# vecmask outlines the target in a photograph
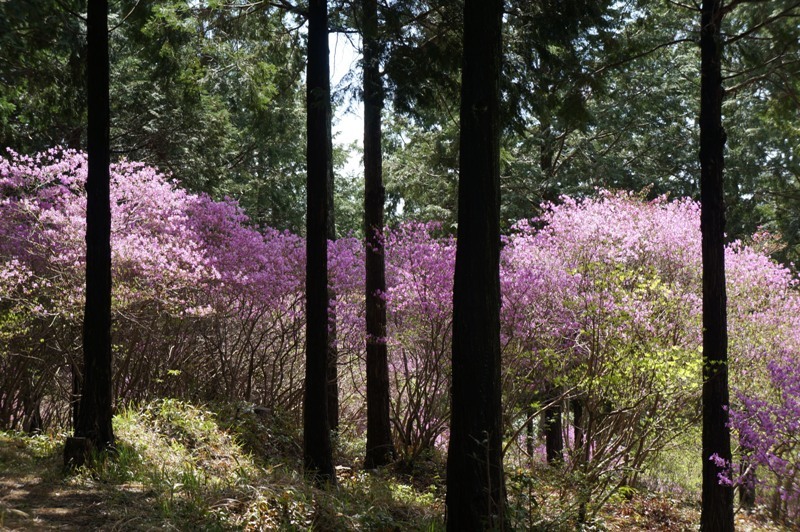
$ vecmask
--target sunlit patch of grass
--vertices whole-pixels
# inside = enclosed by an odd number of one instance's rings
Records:
[[[67,490],[91,495],[107,517],[105,523],[122,529],[145,530],[167,527],[183,530],[443,530],[444,523],[443,461],[421,464],[413,471],[400,471],[391,466],[372,473],[360,469],[364,440],[345,431],[338,436],[337,464],[338,487],[320,490],[303,478],[301,441],[297,421],[284,414],[265,413],[245,404],[199,406],[180,401],[163,399],[121,410],[115,418],[116,453],[94,456],[89,465],[63,478],[61,465],[64,436],[36,436],[0,433],[0,469],[17,479],[29,474],[34,485],[42,475],[50,475]]]
[[[420,491],[401,476],[394,475],[390,469],[368,473],[356,467],[340,466],[337,471],[338,487],[321,491],[305,481],[302,475],[302,445],[295,420],[253,409],[251,404],[231,404],[202,407],[174,400],[159,400],[124,410],[115,419],[115,432],[118,440],[116,457],[95,464],[94,470],[82,472],[84,482],[99,481],[124,486],[128,493],[134,489],[145,497],[161,516],[180,528],[267,530],[437,530],[443,528],[444,503],[441,490],[435,486]],[[339,463],[360,463],[361,446],[346,434],[339,435]]]
[[[31,435],[13,432],[0,431],[0,472],[7,474],[15,472],[20,468],[27,468],[32,460],[39,461],[52,461],[56,455],[60,454],[60,445],[64,443],[61,436],[45,434]]]
[[[435,453],[413,464],[394,465],[375,471],[362,471],[364,439],[345,430],[339,434],[336,457],[338,486],[321,491],[303,478],[301,441],[297,421],[288,414],[265,413],[245,404],[199,406],[175,400],[159,400],[122,410],[114,419],[117,442],[115,455],[95,458],[91,465],[64,479],[60,471],[64,436],[34,436],[0,432],[0,481],[38,486],[58,484],[61,495],[70,491],[76,500],[91,500],[103,528],[126,530],[176,529],[181,530],[371,530],[436,531],[444,529],[444,459]],[[693,435],[687,435],[687,441],[666,452],[633,488],[620,489],[594,518],[583,525],[578,525],[580,478],[540,462],[507,464],[506,478],[511,526],[522,530],[687,530],[695,527],[699,517],[698,505],[691,500],[693,474],[686,475],[686,491],[681,491],[681,471],[691,472]],[[0,527],[32,522],[34,505],[4,507],[0,500]],[[782,530],[752,516],[737,515],[737,530]],[[59,508],[64,499],[41,502],[50,490],[30,490],[38,503]],[[82,525],[93,521],[73,502],[74,516]],[[670,480],[659,493],[654,479]],[[22,517],[12,513],[20,510],[29,515]]]
[[[72,482],[88,484],[95,482],[117,486],[116,494],[120,499],[137,500],[140,504],[140,511],[151,512],[154,507],[162,518],[185,527],[193,524],[204,529],[225,528],[226,513],[216,511],[218,502],[237,495],[260,471],[231,435],[219,428],[215,414],[207,409],[176,400],[165,399],[152,402],[137,408],[127,408],[114,418],[115,432],[117,439],[116,452],[108,457],[96,457],[90,467],[79,470]]]
[[[392,466],[374,473],[361,470],[365,442],[363,438],[344,427],[335,439],[338,487],[328,490],[320,490],[305,482],[302,476],[302,437],[297,420],[286,413],[255,411],[251,404],[242,403],[214,406],[223,423],[252,455],[253,460],[261,469],[261,474],[252,478],[250,489],[242,490],[239,497],[228,501],[224,510],[230,523],[246,529],[317,530],[443,530],[444,500],[440,477],[435,468],[421,464],[416,475],[396,473]]]

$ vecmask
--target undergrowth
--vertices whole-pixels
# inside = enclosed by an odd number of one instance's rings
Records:
[[[92,464],[64,478],[61,468],[64,435],[29,436],[0,432],[0,481],[22,484],[36,472],[36,483],[58,485],[62,492],[72,488],[97,498],[105,521],[98,521],[99,528],[122,530],[316,530],[435,531],[444,529],[444,456],[434,454],[414,464],[400,464],[369,473],[360,469],[364,440],[345,429],[337,436],[337,488],[319,491],[302,478],[302,439],[296,419],[245,403],[200,406],[166,398],[121,410],[114,420],[117,439],[116,453],[108,458],[95,457]],[[597,516],[578,525],[580,482],[557,467],[516,460],[517,465],[506,464],[509,522],[514,530],[535,530],[553,532],[572,530],[694,530],[699,517],[697,504],[682,489],[671,490],[662,485],[620,489]],[[736,526],[743,530],[780,530],[755,521],[739,514]],[[0,529],[7,515],[13,520],[15,509],[6,505],[0,495]],[[669,475],[659,469],[658,474],[673,483],[682,479],[691,492],[690,476]],[[12,529],[37,529],[37,522],[14,520]],[[687,466],[674,460],[681,454],[676,449],[671,472],[685,470]]]
[[[337,467],[338,487],[328,491],[319,490],[304,481],[301,474],[302,450],[296,424],[275,414],[257,411],[249,404],[198,407],[181,401],[165,399],[124,410],[114,420],[117,439],[116,457],[97,462],[77,474],[75,482],[97,482],[136,489],[147,496],[162,518],[181,529],[310,530],[438,530],[443,528],[443,497],[435,485],[420,492],[410,478],[387,471],[368,473],[353,467]],[[358,463],[357,456],[348,456],[339,463]]]

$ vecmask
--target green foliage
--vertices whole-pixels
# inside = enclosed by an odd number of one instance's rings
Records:
[[[386,218],[390,225],[402,220],[412,220],[426,222],[434,221],[442,223],[445,230],[454,228],[457,214],[458,150],[458,124],[452,120],[448,120],[440,127],[425,129],[398,115],[394,115],[384,131],[384,142],[387,203]]]
[[[61,442],[59,437],[51,434],[24,435],[20,433],[0,431],[0,470],[6,475],[14,474],[19,475],[24,475],[30,462],[49,463],[60,449]]]
[[[135,1],[123,0],[110,6],[111,114],[112,152],[146,162],[169,172],[191,190],[238,197],[256,223],[297,230],[304,224],[304,91],[302,83],[304,48],[300,34],[289,30],[297,23],[281,9],[244,2],[192,2],[184,0]],[[85,30],[79,1],[28,2],[16,0],[0,3],[0,49],[0,144],[27,154],[61,144],[78,150],[85,144]]]
[[[242,2],[214,6],[180,0],[168,0],[141,5],[131,2],[132,13],[115,36],[113,61],[114,87],[113,98],[120,151],[169,171],[190,189],[237,197],[256,223],[297,230],[302,226],[304,199],[304,106],[301,76],[304,67],[303,48],[299,35],[286,30],[292,22],[283,11]]]
[[[81,147],[85,120],[85,32],[81,20],[70,12],[80,12],[82,3],[76,0],[30,2],[22,0],[0,1],[0,48],[3,52],[0,58],[0,147],[9,146],[24,152],[35,152],[60,144],[75,148]]]
[[[701,432],[699,427],[691,426],[676,437],[648,464],[641,477],[642,484],[652,491],[668,492],[676,496],[699,493],[702,485],[700,456],[694,451],[701,446]]]
[[[513,529],[520,530],[565,532],[575,530],[603,530],[601,519],[581,522],[582,491],[585,489],[580,473],[576,472],[571,473],[536,462],[532,462],[523,466],[507,467],[507,488],[509,495],[509,516]]]

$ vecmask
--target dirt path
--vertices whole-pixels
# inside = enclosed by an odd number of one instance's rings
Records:
[[[65,530],[69,531],[112,530],[121,522],[115,515],[114,500],[102,486],[84,480],[80,482],[64,477],[61,471],[61,456],[55,438],[21,439],[0,433],[0,530]]]
[[[70,530],[79,531],[105,529],[110,520],[99,493],[93,489],[73,486],[63,480],[53,480],[37,476],[18,477],[14,478],[0,475],[0,530]]]

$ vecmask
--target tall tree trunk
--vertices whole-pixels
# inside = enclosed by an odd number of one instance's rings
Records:
[[[382,177],[381,114],[383,103],[383,87],[379,69],[380,57],[380,46],[378,40],[378,21],[377,0],[363,0],[363,37],[364,108],[365,244],[365,264],[366,270],[365,289],[366,311],[367,433],[365,468],[369,469],[388,464],[394,457],[390,420],[389,376],[386,341],[385,262],[383,233],[385,196]]]
[[[550,464],[556,464],[563,463],[563,451],[564,447],[563,436],[562,413],[562,405],[560,400],[546,407],[544,413],[544,426],[547,462]]]
[[[702,449],[703,477],[701,522],[701,530],[707,532],[720,532],[733,531],[733,489],[729,486],[721,485],[718,476],[724,470],[711,456],[730,464],[731,459],[730,433],[727,425],[728,417],[725,409],[729,403],[727,352],[727,320],[724,251],[725,211],[723,192],[724,143],[726,139],[721,117],[723,94],[721,71],[722,44],[721,29],[723,9],[721,0],[703,0],[701,12],[701,91],[700,116],[701,215],[703,282],[703,414]]]
[[[110,192],[109,77],[108,25],[108,0],[88,0],[87,13],[88,165],[86,223],[86,293],[83,332],[84,365],[81,386],[81,392],[74,440],[88,440],[94,449],[103,451],[114,446],[114,437],[112,426],[111,269],[110,233],[111,229]],[[89,446],[79,442],[76,447],[68,441],[65,451],[65,462],[80,465]]]
[[[447,465],[447,529],[456,531],[504,528],[505,489],[502,462],[502,437],[499,321],[500,300],[499,279],[499,214],[500,198],[499,175],[499,88],[501,56],[502,0],[466,0],[464,6],[464,39],[460,118],[461,122],[457,244],[453,304],[452,398],[450,437]]]
[[[525,410],[526,421],[525,422],[525,430],[526,434],[525,441],[526,453],[529,458],[533,457],[535,451],[536,435],[534,424],[534,414],[531,407],[529,405]],[[533,462],[531,459],[531,465]]]
[[[327,239],[329,170],[331,155],[330,132],[330,95],[327,4],[325,0],[310,0],[308,10],[307,121],[307,236],[306,303],[307,322],[306,327],[306,361],[304,407],[304,461],[306,473],[319,485],[335,483],[327,400],[328,350],[328,318]]]
[[[328,414],[330,429],[335,432],[339,430],[339,398],[338,375],[338,354],[337,337],[336,314],[335,307],[329,307],[329,329],[327,355],[327,374],[326,378],[327,386]],[[327,197],[328,213],[326,225],[327,231],[327,240],[332,241],[336,240],[336,233],[334,201],[334,178],[332,156],[328,160],[328,186]],[[329,113],[327,129],[331,156],[332,152],[331,115]],[[329,302],[334,302],[336,298],[336,291],[329,286],[328,296]]]

